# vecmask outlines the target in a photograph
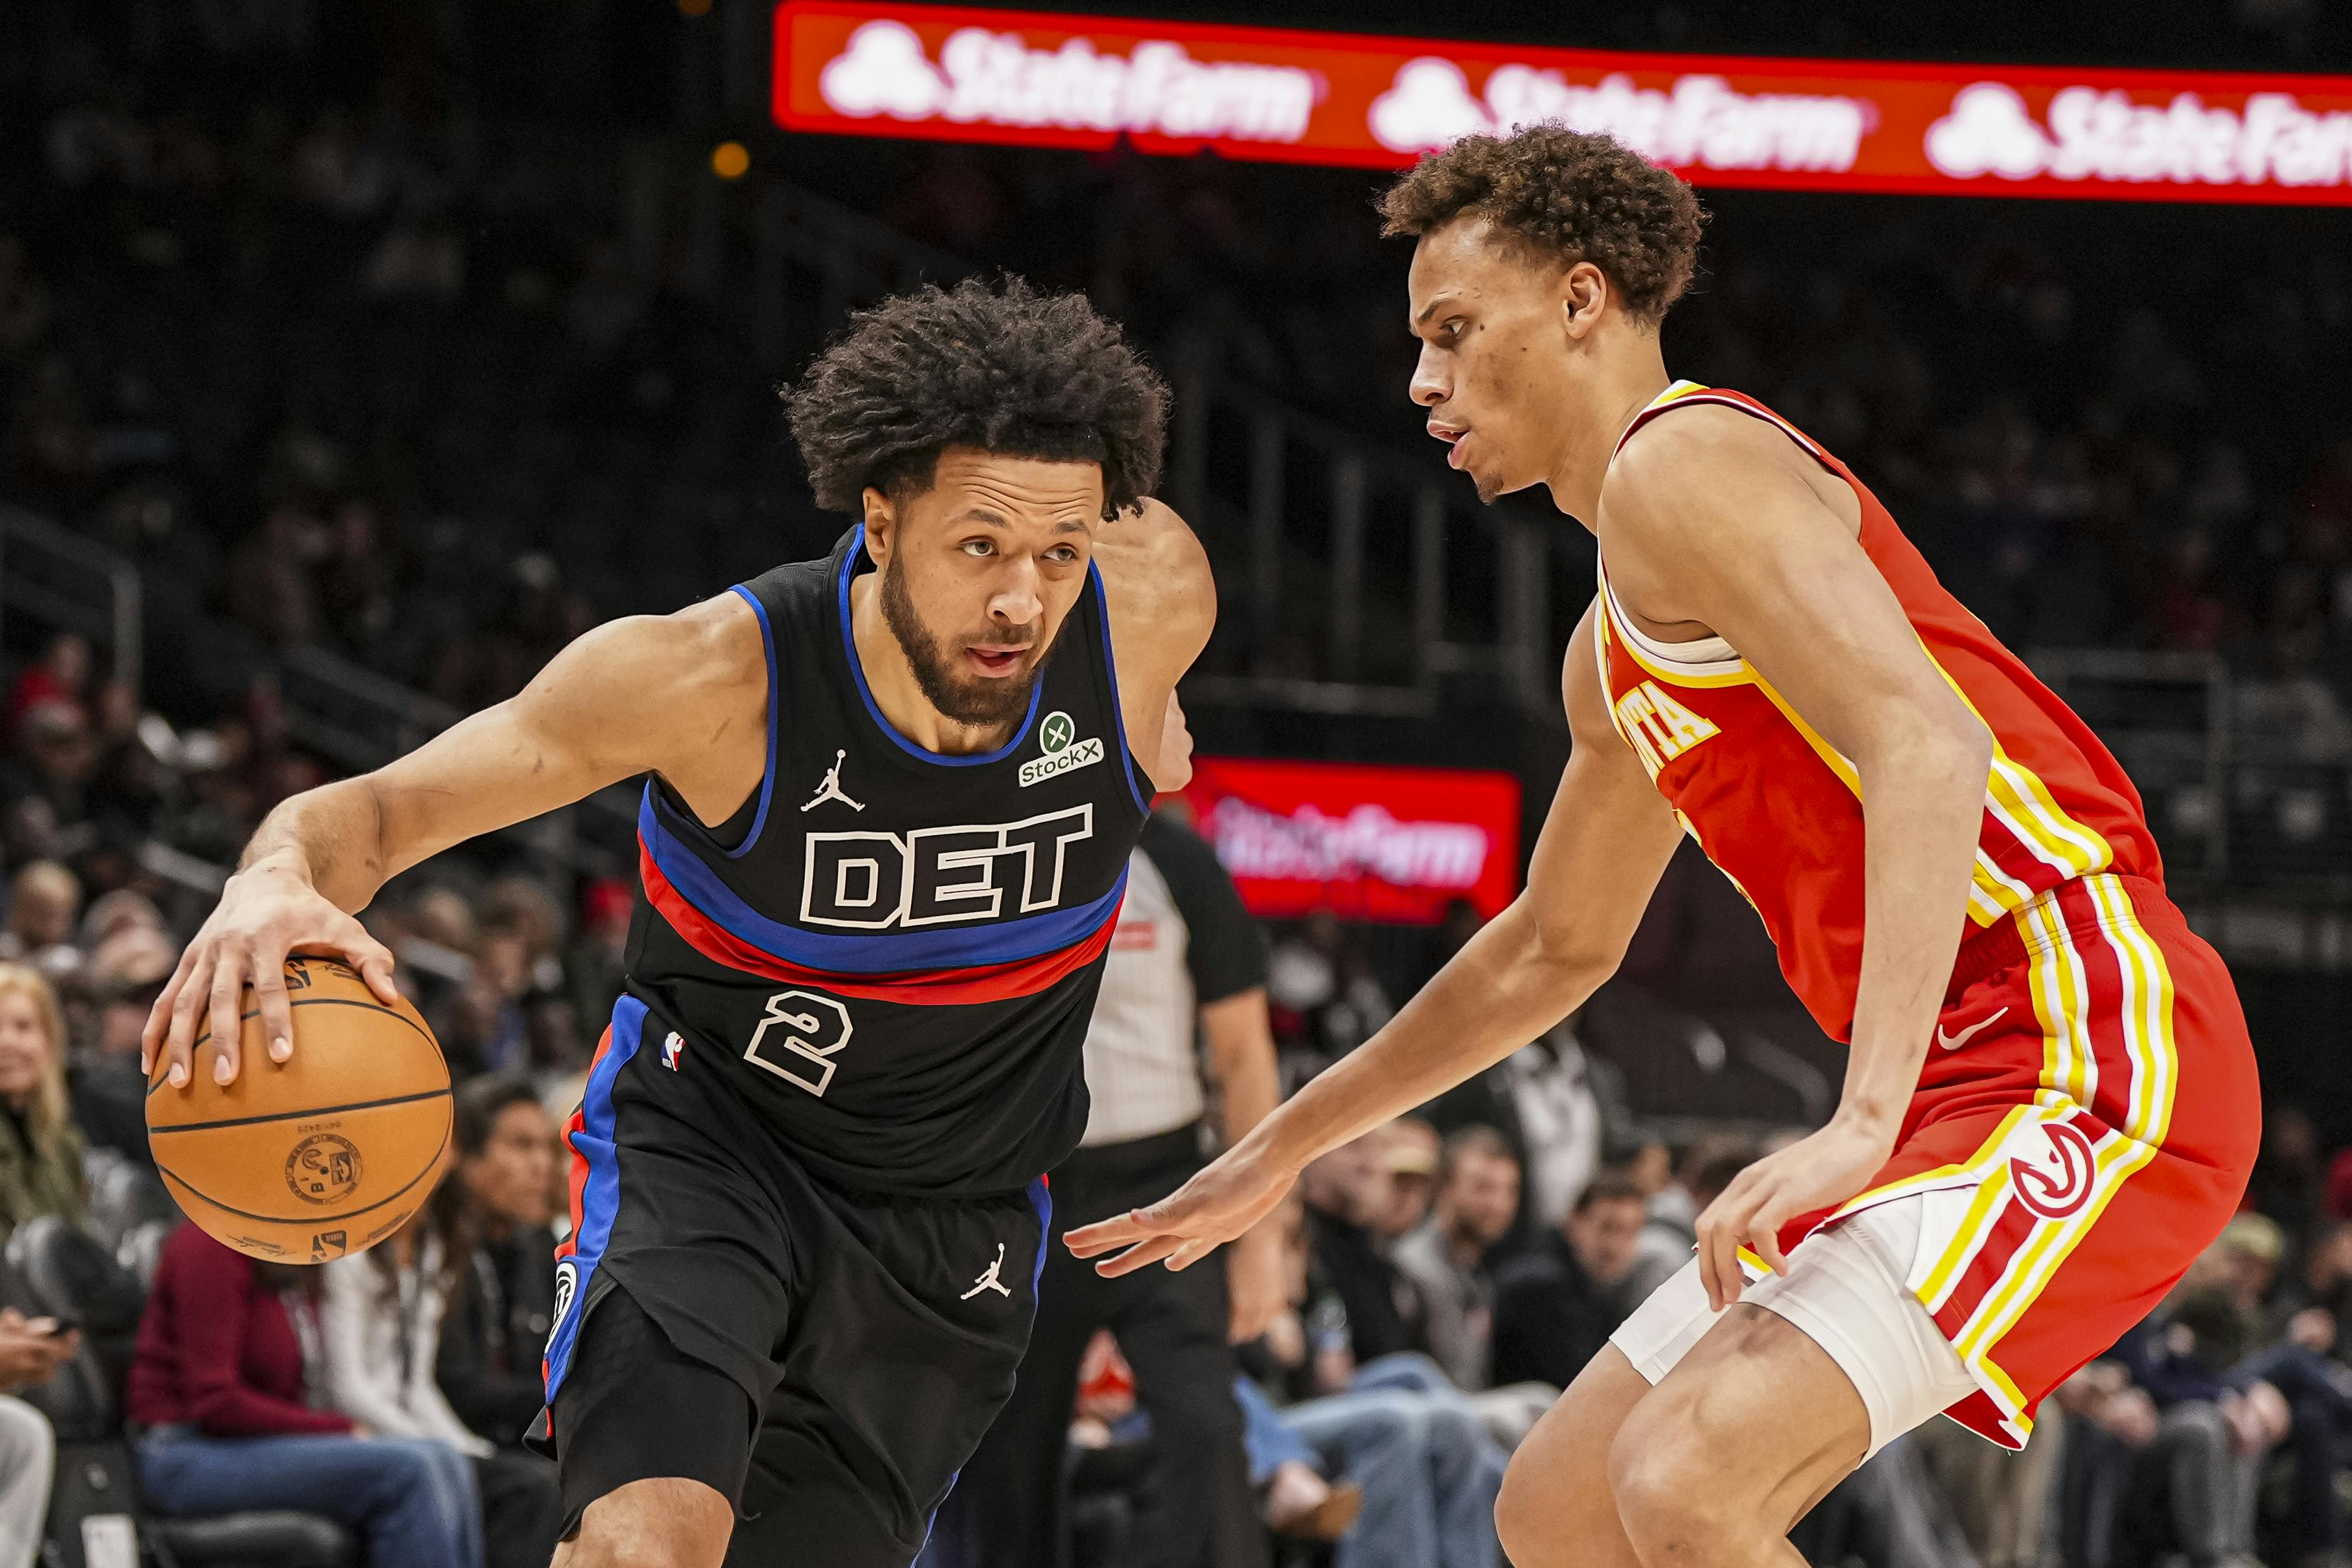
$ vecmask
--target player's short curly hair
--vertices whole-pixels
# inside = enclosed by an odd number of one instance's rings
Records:
[[[1548,124],[1524,128],[1506,137],[1473,134],[1418,163],[1387,190],[1379,202],[1385,235],[1422,237],[1465,215],[1485,218],[1511,241],[1536,255],[1595,264],[1612,280],[1631,311],[1653,323],[1660,320],[1692,281],[1705,212],[1686,183],[1609,137]]]
[[[1159,479],[1169,396],[1167,386],[1125,340],[1121,330],[1077,293],[1044,294],[1016,277],[996,285],[970,279],[949,289],[929,285],[854,314],[848,328],[783,395],[791,431],[803,455],[817,502],[827,510],[858,513],[868,485],[898,498],[928,489],[940,450],[966,445],[1005,456],[1098,463],[1103,475],[1106,519],[1150,493]]]

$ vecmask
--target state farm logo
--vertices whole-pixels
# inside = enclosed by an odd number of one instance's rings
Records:
[[[1438,821],[1401,822],[1381,805],[1358,805],[1343,817],[1331,817],[1311,805],[1302,805],[1286,816],[1230,795],[1218,802],[1210,816],[1208,831],[1223,865],[1234,877],[1333,882],[1370,876],[1403,889],[1466,889],[1479,882],[1489,849],[1489,834],[1474,825]]]
[[[2207,104],[2196,92],[2179,91],[2164,106],[2139,103],[2124,91],[2074,85],[2056,92],[2049,101],[2046,124],[2035,118],[2021,93],[2003,81],[1981,81],[1963,87],[1925,136],[1925,155],[1941,174],[1966,181],[1993,174],[2011,181],[2035,178],[2217,184],[2334,185],[2346,180],[2352,146],[2352,113],[2308,111],[2292,92],[2260,92],[2248,96],[2242,112]]]
[[[1865,100],[1835,95],[1740,93],[1720,76],[1702,72],[1677,76],[1667,89],[1642,88],[1624,72],[1612,72],[1591,86],[1573,83],[1559,70],[1507,62],[1489,73],[1483,96],[1473,94],[1463,68],[1448,58],[1424,57],[1406,62],[1370,110],[1370,130],[1380,144],[1397,153],[1436,151],[1472,132],[1506,133],[1524,126],[1551,121],[1580,132],[1607,133],[1652,160],[1674,167],[1845,172],[1854,165],[1864,138],[1878,121],[1875,106]]]
[[[1020,35],[967,26],[948,37],[934,65],[916,32],[896,20],[876,19],[861,25],[819,74],[819,92],[830,109],[861,120],[882,114],[910,122],[940,118],[952,122],[1159,134],[1174,137],[1295,143],[1304,137],[1323,85],[1316,73],[1295,67],[1196,60],[1180,43],[1160,40],[1139,41],[1129,55],[1098,52],[1087,37],[1071,37],[1055,49],[1031,49]]]

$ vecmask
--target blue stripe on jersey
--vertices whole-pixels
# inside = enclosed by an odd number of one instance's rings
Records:
[[[742,942],[796,967],[845,975],[895,973],[981,966],[1022,961],[1061,951],[1094,934],[1115,913],[1128,881],[1124,863],[1113,886],[1102,897],[1083,905],[980,925],[856,933],[814,932],[761,915],[665,826],[656,811],[650,781],[639,809],[639,836],[664,877],[706,917]]]
[[[776,770],[781,700],[776,647],[766,608],[747,585],[739,584],[730,590],[750,605],[757,616],[763,642],[768,677],[766,764],[754,818],[741,842],[725,852],[730,858],[740,858],[759,841],[770,807]]]
[[[583,1127],[573,1137],[573,1150],[586,1160],[589,1169],[582,1196],[582,1222],[572,1258],[576,1271],[571,1304],[547,1351],[546,1400],[551,1405],[568,1366],[587,1307],[590,1283],[608,1243],[620,1202],[620,1174],[617,1162],[613,1091],[617,1077],[639,1048],[647,1011],[644,1003],[625,993],[616,1000],[612,1017],[610,1044],[586,1082],[582,1107]]]
[[[1104,667],[1108,678],[1111,708],[1117,732],[1119,760],[1132,797],[1147,816],[1150,812],[1150,801],[1139,784],[1129,742],[1116,668],[1116,659],[1108,612],[1108,600],[1097,564],[1090,561],[1087,568],[1096,591],[1104,654]]]
[[[1001,761],[1025,742],[1035,721],[1045,683],[1041,674],[1032,684],[1030,704],[1021,727],[1005,744],[993,752],[966,755],[940,753],[919,745],[902,735],[882,712],[870,692],[854,641],[849,591],[856,564],[865,549],[861,536],[844,557],[837,585],[838,619],[845,658],[858,692],[868,713],[879,730],[907,753],[923,761],[947,766],[972,766]]]
[[[1034,1304],[1051,1238],[1052,1199],[1046,1177],[1041,1175],[1031,1182],[1027,1193],[1031,1205],[1037,1215],[1041,1230],[1039,1248],[1033,1271],[1033,1308]]]

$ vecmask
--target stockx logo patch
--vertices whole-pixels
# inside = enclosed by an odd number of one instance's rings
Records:
[[[1094,764],[1104,759],[1104,744],[1100,738],[1076,739],[1074,721],[1066,711],[1056,710],[1045,716],[1038,729],[1041,755],[1023,763],[1018,771],[1018,784],[1024,787]]]

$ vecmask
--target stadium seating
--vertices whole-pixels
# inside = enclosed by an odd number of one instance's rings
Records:
[[[163,1568],[195,1568],[202,1563],[238,1568],[345,1568],[358,1562],[358,1542],[337,1523],[321,1518],[283,1510],[254,1511],[207,1519],[164,1519],[147,1516],[139,1498],[136,1462],[121,1409],[121,1390],[144,1298],[144,1286],[95,1236],[58,1218],[44,1215],[19,1226],[7,1242],[5,1257],[27,1297],[26,1310],[84,1325],[83,1349],[50,1382],[23,1393],[50,1421],[58,1439],[58,1467],[48,1524],[49,1552],[61,1568],[82,1568],[83,1521],[110,1514],[129,1515]]]

